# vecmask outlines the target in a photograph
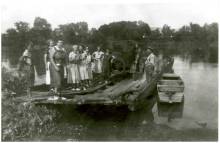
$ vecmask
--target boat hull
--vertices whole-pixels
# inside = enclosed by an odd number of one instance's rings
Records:
[[[158,97],[158,102],[167,103],[179,103],[183,102],[184,94],[184,84],[182,80],[178,75],[174,74],[163,74],[162,77],[162,79],[158,81],[157,85]]]

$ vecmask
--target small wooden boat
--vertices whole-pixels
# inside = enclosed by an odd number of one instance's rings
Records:
[[[173,73],[165,73],[164,75],[163,73],[161,80],[159,80],[157,84],[158,98],[158,102],[173,103],[179,103],[183,102],[184,94],[184,84],[181,78],[177,75]]]

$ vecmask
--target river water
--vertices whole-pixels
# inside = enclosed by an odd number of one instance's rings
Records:
[[[196,141],[217,140],[218,118],[218,64],[199,62],[193,63],[189,60],[184,60],[179,57],[175,57],[174,68],[174,72],[181,76],[185,85],[185,89],[184,93],[185,97],[183,109],[181,118],[175,118],[168,122],[167,117],[162,117],[158,116],[158,112],[157,103],[155,102],[155,98],[151,97],[146,102],[146,108],[142,110],[134,112],[130,112],[123,108],[99,107],[94,111],[87,108],[68,110],[63,114],[64,116],[57,125],[60,130],[60,135],[55,135],[50,137],[46,137],[40,140],[50,140],[55,141],[59,140],[68,141],[138,141],[186,141],[184,140]]]
[[[218,129],[218,65],[211,63],[205,63],[201,62],[193,63],[189,60],[184,60],[178,57],[175,58],[174,69],[175,73],[181,76],[182,80],[184,81],[185,87],[185,100],[184,104],[183,117],[180,119],[176,119],[171,122],[166,124],[174,128],[178,129],[193,128],[198,128],[198,123],[207,123],[207,128]],[[157,117],[155,122],[164,123],[163,119]]]
[[[125,107],[88,107],[74,108],[71,106],[58,107],[58,111],[60,112],[62,117],[58,119],[54,125],[56,132],[50,135],[44,135],[29,139],[24,140],[37,141],[214,141],[218,140],[218,64],[199,62],[193,63],[189,60],[182,59],[179,57],[175,57],[174,68],[174,72],[179,75],[180,75],[185,85],[184,96],[185,94],[183,110],[179,110],[182,114],[182,118],[175,118],[168,122],[167,117],[162,117],[158,115],[159,109],[156,102],[155,96],[150,97],[146,102],[146,108],[133,112],[128,111]],[[154,95],[157,95],[155,91]]]

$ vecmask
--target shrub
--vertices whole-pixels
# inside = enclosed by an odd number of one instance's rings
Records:
[[[49,135],[53,133],[56,129],[54,128],[55,126],[55,121],[59,114],[54,110],[48,109],[44,106],[42,107],[33,105],[33,104],[26,102],[24,102],[20,103],[15,100],[12,98],[2,99],[2,140],[5,141],[18,141],[37,138],[41,136]]]

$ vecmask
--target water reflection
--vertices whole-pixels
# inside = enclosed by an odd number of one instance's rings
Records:
[[[157,109],[158,115],[160,117],[167,117],[167,121],[170,122],[174,119],[178,118],[182,118],[184,106],[184,102],[180,103],[171,103],[173,104],[167,103],[157,103],[157,107],[158,111]]]
[[[182,119],[178,119],[174,120],[170,123],[166,122],[166,119],[161,119],[163,118],[158,117],[156,113],[154,115],[156,116],[155,121],[157,123],[162,123],[167,125],[173,128],[179,129],[192,128],[197,128],[202,127],[197,123],[205,123],[207,124],[206,128],[218,129],[218,121],[218,68],[217,64],[206,63],[200,62],[192,63],[190,59],[186,59],[184,60],[176,56],[174,64],[174,69],[175,73],[179,74],[183,80],[185,84],[185,89],[184,93],[185,95],[185,99],[183,115]],[[156,108],[152,110],[157,110]]]

